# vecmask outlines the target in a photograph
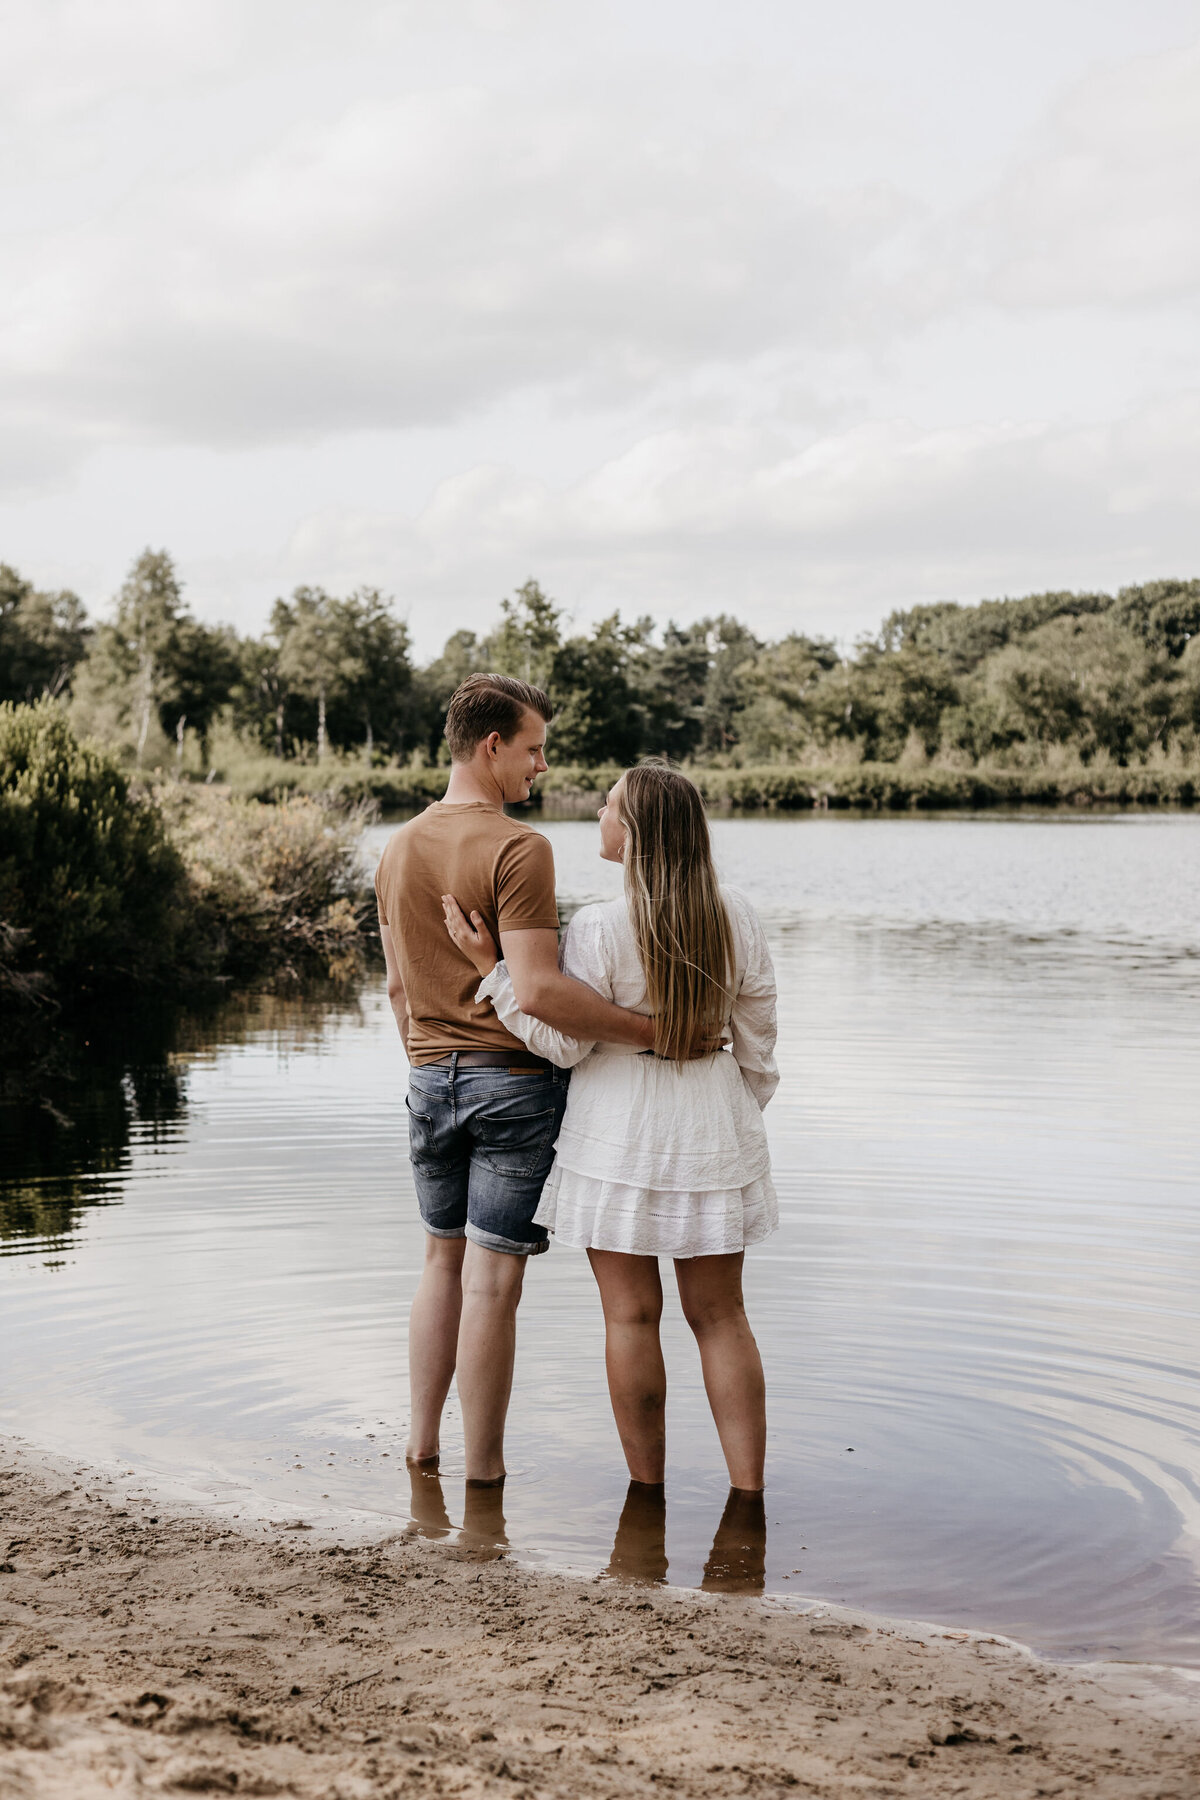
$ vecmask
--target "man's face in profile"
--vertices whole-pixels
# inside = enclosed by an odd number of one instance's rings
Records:
[[[528,709],[512,738],[506,742],[496,736],[492,767],[501,787],[505,804],[518,804],[529,801],[534,780],[549,767],[544,754],[547,726],[541,715]]]

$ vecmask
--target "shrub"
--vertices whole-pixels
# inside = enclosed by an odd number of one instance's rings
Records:
[[[172,840],[185,868],[189,898],[186,940],[180,945],[179,974],[190,985],[218,979],[242,982],[281,975],[348,975],[357,965],[371,919],[356,847],[365,820],[361,808],[338,814],[311,797],[290,797],[268,804],[200,786],[172,784],[158,790],[157,797]]]
[[[182,896],[183,868],[167,838],[158,810],[146,796],[132,793],[114,754],[76,739],[59,704],[45,699],[32,706],[0,705],[0,919],[7,928],[7,984],[14,993],[22,981],[79,992],[154,982],[171,963]]]

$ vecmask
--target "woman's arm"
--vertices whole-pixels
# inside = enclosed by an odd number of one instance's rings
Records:
[[[743,1077],[761,1110],[765,1108],[778,1086],[780,1078],[774,1052],[777,1038],[777,991],[773,966],[768,944],[760,922],[751,904],[739,895],[736,900],[739,927],[746,946],[746,965],[741,984],[733,1003],[730,1022],[733,1054],[741,1069]]]
[[[562,1068],[570,1068],[582,1060],[593,1048],[592,1042],[573,1039],[521,1010],[517,1003],[507,963],[500,959],[478,987],[476,1000],[489,1000],[501,1022],[510,1033],[521,1040],[531,1051]]]
[[[483,977],[475,999],[489,1001],[504,1027],[534,1052],[561,1067],[570,1068],[583,1059],[593,1047],[593,1042],[572,1038],[520,1009],[517,1002],[509,970],[505,961],[497,960],[495,943],[478,913],[473,913],[469,922],[451,895],[442,897],[447,930],[452,939]],[[599,992],[602,981],[612,991],[600,959],[584,954],[581,960],[579,942],[571,944],[572,932],[570,925],[565,936],[561,954],[565,966],[570,948],[573,962],[588,963],[587,974],[572,966],[570,973]],[[590,969],[593,960],[597,961],[599,976]]]

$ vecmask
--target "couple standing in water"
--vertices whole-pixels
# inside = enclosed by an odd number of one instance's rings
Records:
[[[658,1258],[672,1257],[684,1315],[698,1342],[704,1383],[729,1472],[733,1510],[761,1507],[765,1446],[763,1369],[742,1301],[742,1252],[778,1224],[761,1112],[776,1087],[774,974],[763,932],[749,900],[717,882],[700,793],[682,773],[652,762],[625,771],[600,808],[600,857],[624,865],[624,898],[576,912],[559,947],[551,844],[502,809],[525,800],[542,771],[551,706],[541,689],[505,676],[476,674],[451,699],[445,727],[453,764],[445,797],[391,836],[375,877],[390,999],[411,1067],[407,1104],[413,1177],[428,1240],[410,1325],[411,1464],[436,1468],[442,1412],[452,1379],[457,1378],[470,1488],[503,1484],[503,1436],[513,1371],[516,1316],[527,1258],[547,1249],[549,1236],[588,1253],[604,1311],[608,1389],[631,1480],[631,1502],[643,1512],[665,1479],[665,1375],[658,1330],[663,1300]]]

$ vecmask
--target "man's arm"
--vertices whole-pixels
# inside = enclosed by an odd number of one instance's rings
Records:
[[[562,973],[558,966],[558,942],[555,930],[534,928],[500,933],[501,949],[511,977],[515,996],[520,1009],[567,1035],[582,1039],[635,1045],[639,1049],[653,1049],[655,1038],[654,1020],[608,1002],[587,985]]]
[[[387,993],[399,1030],[406,1057],[408,1054],[408,1039],[409,1019],[406,996],[395,948],[388,924],[380,914],[379,924],[387,971]]]

